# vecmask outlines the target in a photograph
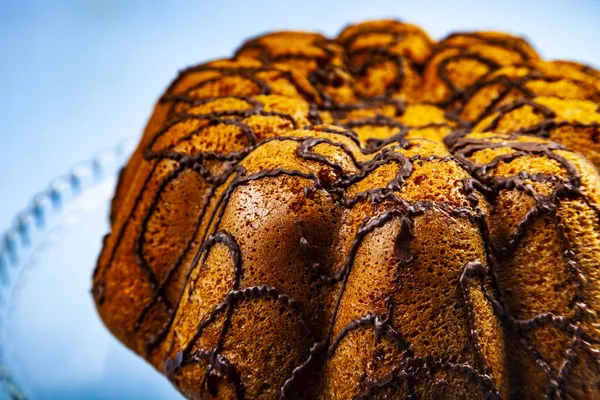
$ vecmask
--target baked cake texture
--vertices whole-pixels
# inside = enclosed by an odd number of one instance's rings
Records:
[[[395,21],[370,21],[345,28],[335,40],[304,31],[272,33],[247,41],[233,58],[218,60],[183,70],[156,105],[139,145],[121,174],[112,206],[111,223],[93,278],[93,295],[101,318],[117,339],[150,362],[189,399],[350,399],[357,398],[490,399],[589,399],[600,398],[600,190],[598,132],[600,78],[595,70],[574,63],[544,61],[524,39],[496,32],[454,34],[437,43],[418,27]]]

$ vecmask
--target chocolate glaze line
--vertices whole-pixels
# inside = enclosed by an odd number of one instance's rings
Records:
[[[326,344],[322,341],[316,341],[310,349],[308,358],[304,362],[298,366],[294,368],[289,378],[285,381],[280,390],[280,398],[281,400],[289,398],[289,394],[295,382],[304,372],[319,356],[323,354],[326,348]]]
[[[323,187],[323,183],[314,175],[301,173],[300,171],[288,171],[277,169],[272,171],[263,170],[258,173],[248,177],[234,180],[221,197],[214,209],[213,215],[208,221],[214,220],[214,214],[218,208],[220,211],[216,219],[216,226],[221,219],[229,199],[234,190],[239,184],[243,184],[255,179],[259,179],[265,176],[276,176],[283,174],[301,177],[311,179],[315,181],[315,188]],[[399,153],[389,151],[385,154],[395,155],[401,157],[376,157],[370,162],[363,164],[364,170],[343,180],[335,182],[331,185],[334,191],[337,186],[347,186],[364,178],[367,174],[365,171],[369,172],[384,164],[398,159],[402,161],[405,165],[409,165],[406,159]],[[333,164],[324,157],[312,157],[308,155],[306,150],[316,144],[313,138],[308,138],[303,143],[310,142],[302,148],[302,143],[298,148],[297,154],[309,160],[322,162],[328,165],[336,165],[341,168],[340,164]],[[326,139],[320,138],[319,142],[331,142]],[[340,144],[340,148],[350,151],[346,147]],[[335,279],[341,279],[342,271]],[[283,140],[288,139],[293,140],[296,138],[284,138]],[[352,158],[356,163],[356,160],[352,154]],[[226,205],[219,205],[223,203]]]
[[[521,134],[532,135],[544,138],[550,138],[553,131],[562,127],[571,127],[577,129],[584,129],[591,128],[596,130],[596,133],[592,135],[591,139],[596,142],[600,141],[600,123],[595,122],[589,123],[585,123],[557,120],[555,114],[549,109],[534,102],[534,99],[522,99],[506,105],[492,112],[497,114],[494,119],[483,131],[494,131],[506,116],[511,112],[517,110],[522,107],[529,105],[543,113],[546,119],[530,127],[522,127],[512,131],[512,134]],[[454,140],[448,137],[447,140]]]
[[[394,209],[386,211],[378,216],[370,218],[366,217],[360,225],[357,230],[352,241],[342,268],[339,273],[341,280],[341,288],[334,307],[331,318],[331,322],[327,334],[327,338],[331,337],[344,293],[347,286],[348,279],[351,273],[358,250],[367,234],[372,233],[375,229],[380,228],[390,221],[395,217],[410,218],[412,209],[402,209],[398,207]]]
[[[432,376],[439,371],[444,371],[461,375],[466,377],[474,382],[487,392],[487,399],[501,399],[501,396],[491,377],[482,373],[468,364],[461,364],[429,356],[417,358],[410,358],[401,361],[399,367],[392,375],[382,382],[374,382],[367,389],[367,394],[359,398],[364,399],[371,399],[373,395],[386,389],[392,387],[397,387],[399,382],[405,382],[410,378],[417,378],[423,376],[427,378]],[[416,394],[413,392],[411,398],[415,398]]]
[[[209,202],[204,202],[202,214],[197,219],[193,235],[189,239],[183,251],[179,253],[176,263],[168,269],[167,278],[159,284],[148,267],[143,257],[143,239],[147,224],[155,209],[161,193],[180,173],[190,165],[196,170],[201,169],[200,176],[211,179],[203,173],[202,159],[209,155],[216,154],[212,152],[204,152],[193,157],[183,154],[177,159],[181,164],[162,181],[153,200],[142,221],[142,227],[136,240],[136,260],[148,278],[152,287],[158,287],[157,292],[153,294],[151,301],[145,305],[135,324],[135,331],[139,329],[148,311],[158,301],[170,315],[175,311],[164,295],[164,289],[178,268],[180,263],[192,242],[197,232],[205,210]],[[218,116],[235,116],[236,112],[229,112],[200,115],[183,116],[170,124],[163,130],[157,133],[148,145],[145,151],[145,157],[149,159],[173,156],[171,152],[152,152],[151,150],[156,140],[173,125],[188,118],[193,118],[203,120],[208,119],[211,127],[220,123],[231,124],[241,127],[247,137],[251,146],[256,144],[256,134],[246,125],[239,121],[233,121],[228,119],[224,121],[218,119]],[[290,120],[295,128],[295,122],[290,115],[264,111],[262,105],[254,100],[254,109],[241,111],[240,119],[256,115],[278,116]],[[202,128],[181,139],[179,143],[197,132],[201,133]],[[213,182],[220,182],[224,179],[213,178]],[[211,194],[216,190],[212,187]]]
[[[480,279],[482,292],[486,292],[483,286],[483,282],[488,273],[488,269],[479,261],[473,261],[466,264],[460,277],[460,285],[462,289],[464,301],[467,309],[468,322],[471,333],[472,344],[475,348],[479,363],[479,367],[484,373],[489,374],[491,373],[491,369],[485,358],[481,344],[481,340],[478,332],[477,327],[473,304],[470,292],[470,281],[474,279]]]
[[[190,139],[194,136],[202,134],[203,130],[212,127],[220,125],[227,125],[239,127],[241,131],[247,138],[249,147],[256,145],[257,140],[256,133],[246,124],[242,121],[253,116],[273,116],[281,118],[288,121],[293,129],[297,128],[295,119],[289,114],[252,109],[246,110],[240,115],[233,112],[222,113],[221,118],[215,117],[215,114],[205,114],[201,115],[185,114],[174,120],[154,136],[145,152],[145,158],[158,158],[162,157],[164,153],[152,150],[155,144],[163,135],[167,134],[172,127],[183,122],[191,120],[207,121],[206,125],[201,126],[197,129],[190,132],[185,136],[181,137],[177,142],[170,146],[171,148]],[[221,154],[211,151],[206,153],[211,155],[213,159],[231,160],[240,158],[234,151],[225,154]],[[190,154],[182,153],[185,156],[190,157]],[[223,118],[226,116],[230,118]]]
[[[144,307],[142,311],[138,317],[134,326],[135,330],[137,331],[143,322],[146,315],[156,303],[166,301],[166,297],[165,288],[170,284],[171,280],[181,265],[185,256],[189,251],[200,228],[202,220],[201,216],[205,214],[205,213],[210,203],[207,199],[202,206],[201,211],[196,220],[192,235],[187,241],[184,248],[182,250],[178,255],[174,263],[168,269],[165,277],[158,286],[155,293],[150,300]],[[144,217],[145,223],[143,223],[139,236],[140,244],[143,243],[144,229],[147,223],[146,218],[150,217]],[[207,198],[211,199],[215,192],[215,186],[210,188]],[[167,308],[166,312],[170,315],[174,314],[175,310],[172,306]],[[142,254],[142,248],[138,247],[139,254]],[[154,208],[157,204],[152,204],[149,210]],[[148,211],[147,215],[150,216],[152,212]],[[157,195],[155,199],[160,198]]]
[[[543,358],[534,346],[527,337],[520,332],[517,332],[518,337],[521,345],[528,353],[531,358],[536,364],[545,374],[548,386],[547,392],[551,392],[556,393],[560,391],[556,378],[556,374],[551,365],[543,359]],[[552,399],[546,396],[547,399]]]
[[[438,65],[438,75],[450,90],[452,93],[452,97],[456,98],[461,96],[464,90],[464,89],[459,88],[453,83],[448,74],[447,69],[448,65],[451,63],[463,60],[474,60],[486,65],[491,72],[501,67],[498,63],[477,53],[467,53],[469,54],[460,53],[443,59]]]
[[[396,108],[396,114],[401,115],[404,111],[404,103],[398,100],[380,99],[367,99],[357,103],[346,105],[323,105],[325,110],[330,110],[336,114],[343,113],[347,110],[351,110],[364,109],[371,107],[370,106],[378,103],[384,105],[389,104],[393,104]],[[314,120],[318,114],[314,108],[315,104],[311,104],[311,115]],[[190,99],[185,99],[191,103],[195,102]],[[183,101],[183,97],[179,96],[178,99]],[[226,97],[232,97],[231,95]]]
[[[226,311],[230,305],[243,300],[258,298],[270,298],[276,300],[283,305],[294,311],[299,311],[301,308],[299,302],[282,293],[277,289],[273,287],[259,285],[237,290],[231,289],[224,300],[216,306],[212,312],[201,322],[196,333],[192,339],[182,351],[184,357],[179,365],[174,366],[171,364],[175,369],[179,367],[190,363],[191,361],[185,357],[191,353],[197,341],[200,337],[204,328],[214,321],[218,315]],[[302,324],[309,331],[304,319],[298,314]]]
[[[495,187],[495,192],[503,188],[515,189],[525,191],[536,200],[537,204],[519,224],[520,228],[542,211],[548,214],[553,218],[560,239],[563,244],[566,263],[577,285],[577,289],[571,302],[574,312],[573,317],[559,316],[549,313],[539,314],[527,320],[517,320],[508,313],[510,309],[505,305],[503,316],[505,323],[516,328],[522,344],[539,366],[547,375],[549,384],[547,397],[556,396],[560,398],[568,383],[567,376],[581,343],[582,330],[579,326],[583,316],[591,311],[583,301],[583,292],[587,279],[578,263],[569,241],[564,232],[565,226],[556,213],[559,199],[585,198],[579,187],[580,176],[574,165],[555,152],[560,146],[541,143],[517,143],[513,142],[491,143],[479,140],[480,145],[477,145],[478,140],[459,138],[453,145],[454,154],[467,163],[475,176]],[[558,162],[568,173],[568,178],[551,180],[548,176],[538,175],[537,178],[552,182],[557,186],[550,195],[542,196],[536,193],[531,186],[523,185],[523,178],[518,175],[509,178],[495,179],[487,174],[488,168],[494,168],[502,160],[508,160],[534,154],[542,154]],[[541,356],[527,338],[527,332],[547,323],[572,335],[572,344],[566,351],[565,360],[559,371],[554,370]],[[516,156],[510,155],[498,156],[487,164],[481,165],[470,162],[467,158],[482,148],[507,147],[516,150]],[[508,258],[515,252],[523,235],[518,228],[510,243],[500,253],[503,258]],[[497,249],[489,254],[498,254]],[[530,175],[524,178],[536,178]]]
[[[573,336],[571,345],[567,352],[566,359],[560,367],[558,374],[558,388],[563,388],[566,383],[567,378],[576,361],[578,351],[582,343],[581,336],[583,332],[578,323],[576,332]],[[550,397],[555,393],[549,392],[547,397]],[[556,393],[557,397],[563,394],[559,392],[560,393]]]
[[[371,312],[367,312],[363,317],[353,320],[346,325],[332,340],[327,350],[327,354],[329,357],[333,356],[340,342],[352,331],[360,328],[369,326],[374,328],[376,341],[377,342],[384,336],[390,339],[401,349],[407,351],[407,355],[412,356],[412,351],[409,350],[410,344],[390,325],[390,321],[392,313],[392,304],[388,296],[388,313],[384,316]]]
[[[533,71],[519,78],[513,78],[503,75],[498,76],[491,79],[482,79],[467,89],[465,93],[465,98],[468,99],[459,106],[457,113],[460,115],[469,104],[470,100],[474,98],[478,93],[484,89],[498,85],[502,88],[490,103],[484,109],[472,123],[474,125],[478,123],[485,118],[497,110],[497,106],[513,91],[517,91],[520,98],[525,98],[532,99],[538,96],[533,90],[528,88],[527,84],[531,82],[543,82],[550,83],[564,81],[574,83],[581,87],[585,87],[589,90],[595,92],[590,98],[593,101],[600,101],[600,91],[585,82],[579,82],[572,79],[542,76],[538,71]],[[560,97],[560,92],[555,95]]]
[[[343,136],[351,140],[358,146],[360,146],[360,141],[357,134],[353,131],[344,129],[338,126],[334,125],[324,125],[321,124],[317,125],[310,125],[302,128],[305,130],[322,132],[335,134],[338,135]],[[364,154],[370,154],[364,151],[366,150],[361,148],[361,152]]]
[[[566,121],[544,121],[530,128],[521,128],[516,133],[538,136],[539,137],[549,139],[553,130],[565,127],[571,127],[577,129],[584,129],[591,128],[596,131],[591,136],[592,141],[596,143],[600,142],[600,123],[595,122],[586,124]]]
[[[254,108],[238,111],[216,112],[212,114],[196,115],[183,114],[178,118],[174,120],[153,137],[145,153],[146,158],[164,157],[172,154],[165,151],[158,152],[150,150],[158,139],[178,123],[191,119],[210,120],[209,126],[203,126],[193,131],[179,141],[182,142],[194,135],[200,134],[202,130],[210,126],[221,124],[229,124],[239,126],[249,138],[252,145],[256,140],[256,135],[252,133],[249,127],[241,122],[242,119],[255,115],[274,116],[289,120],[295,129],[296,127],[296,121],[289,115],[284,113],[268,112],[262,111],[261,105],[254,105]],[[399,135],[405,135],[405,130],[408,129],[405,125],[383,116],[380,116],[373,119],[353,120],[341,125],[350,128],[357,126],[371,125],[388,126],[393,126],[403,130]],[[207,152],[203,154],[219,159],[227,159],[229,160],[238,159],[246,155],[248,151],[239,153],[231,152],[224,155],[219,155],[213,152]],[[429,124],[413,127],[421,129],[432,127],[446,127],[450,128],[450,126],[444,123],[429,123]],[[401,136],[395,137],[379,141],[378,147],[398,140],[402,138]],[[223,116],[231,116],[236,119],[218,119]],[[368,103],[357,104],[357,106],[369,107]],[[352,139],[355,140],[356,134],[352,133]],[[305,129],[314,129],[314,127],[305,127]],[[212,98],[208,101],[216,100]],[[335,131],[337,134],[342,132]],[[363,153],[367,154],[362,148]]]
[[[236,69],[238,70],[226,71],[222,71],[220,76],[219,76],[202,81],[188,89],[187,93],[198,91],[204,87],[213,83],[217,83],[229,77],[232,78],[240,78],[248,80],[255,84],[259,89],[259,93],[252,93],[253,95],[258,94],[266,95],[271,94],[271,87],[262,79],[258,78],[257,74],[260,72],[268,72],[263,70],[252,70]]]
[[[465,93],[465,98],[469,99],[462,104],[457,111],[460,115],[468,105],[470,100],[474,98],[479,92],[481,90],[494,85],[501,85],[503,88],[495,97],[484,109],[472,123],[475,125],[491,113],[511,92],[515,91],[519,92],[519,97],[523,98],[532,98],[536,95],[524,85],[530,80],[535,79],[539,79],[539,77],[530,75],[517,79],[511,79],[505,76],[500,76],[491,80],[487,81],[483,79],[468,89]]]
[[[210,377],[227,378],[235,390],[236,398],[241,399],[245,398],[245,388],[237,371],[232,365],[229,360],[220,354],[214,356],[212,351],[200,349],[193,355],[192,360],[196,363],[200,363],[204,360],[213,360],[214,366],[211,376],[207,376],[205,382],[207,389],[211,395],[216,396],[218,395],[218,390],[216,386],[216,382]]]
[[[533,49],[531,49],[529,44],[522,38],[516,36],[503,38],[503,39],[486,36],[476,32],[457,32],[449,35],[440,43],[440,47],[454,47],[456,46],[443,43],[457,37],[466,37],[480,40],[484,44],[503,48],[507,50],[514,51],[518,53],[524,61],[532,60],[531,53],[535,53]],[[528,48],[529,52],[523,49]]]
[[[300,303],[286,295],[281,293],[277,288],[259,285],[237,290],[230,290],[224,301],[217,305],[209,315],[201,322],[195,335],[186,348],[178,353],[174,359],[169,358],[165,360],[165,371],[171,380],[178,369],[187,365],[195,364],[199,362],[198,355],[206,352],[206,350],[199,349],[192,352],[194,345],[201,335],[203,330],[211,323],[215,321],[217,316],[222,313],[227,312],[232,307],[240,301],[256,299],[269,299],[274,300],[295,312],[301,324],[309,335],[310,331],[302,315]],[[216,348],[210,352],[210,357],[201,360],[207,361],[211,367],[222,372],[218,360],[219,355]],[[239,396],[244,392],[242,380],[236,382],[235,391],[239,398],[245,398]],[[230,377],[239,376],[239,372],[236,371],[235,367],[230,366],[225,374]],[[202,382],[207,383],[206,374]],[[211,371],[210,368],[207,373]]]
[[[404,54],[396,54],[392,49],[395,45],[412,36],[421,36],[427,44],[431,46],[431,41],[427,35],[419,29],[408,25],[402,24],[397,21],[390,21],[385,27],[360,27],[357,32],[343,39],[338,38],[338,42],[342,45],[344,49],[343,56],[346,67],[353,76],[359,78],[364,76],[370,67],[376,66],[379,63],[389,61],[395,65],[396,73],[396,78],[380,97],[383,99],[388,98],[403,89],[406,72],[406,68],[414,70],[420,74],[422,67],[411,55],[409,50]],[[376,35],[381,34],[391,35],[392,39],[389,43],[379,46],[367,46],[353,50],[353,45],[362,36]],[[366,54],[366,60],[361,64],[354,63],[353,60]]]
[[[239,286],[241,271],[242,260],[241,259],[241,252],[237,243],[231,234],[227,232],[218,232],[217,235],[213,236],[217,241],[226,245],[230,250],[231,256],[234,257],[234,275],[235,279],[233,280],[232,289],[236,291]],[[217,344],[211,353],[213,357],[210,361],[199,386],[207,385],[208,389],[209,389],[207,380],[213,369],[213,365],[218,363],[218,357],[223,347],[223,339],[231,326],[231,318],[233,314],[233,306],[231,303],[227,309],[227,313],[217,340]]]
[[[409,131],[413,129],[417,130],[431,128],[442,128],[453,129],[448,123],[428,123],[424,125],[410,126],[404,124],[385,116],[379,115],[372,118],[367,118],[355,120],[354,119],[343,122],[338,122],[339,125],[349,129],[360,127],[369,127],[373,126],[378,127],[388,127],[398,129],[398,132],[384,139],[373,138],[367,139],[367,147],[372,151],[377,151],[389,144],[393,142],[402,142],[405,138]]]
[[[144,256],[143,250],[144,242],[144,235],[145,229],[141,229],[134,243],[134,251],[136,258],[136,262],[146,277],[152,290],[157,289],[160,285],[155,275]],[[155,209],[159,201],[160,196],[167,186],[181,174],[185,170],[185,166],[180,165],[168,174],[165,179],[161,181],[157,191],[157,195],[153,198],[148,211]],[[142,225],[143,227],[147,226],[152,215],[152,212],[147,212],[142,221]],[[168,311],[172,308],[167,299],[164,299],[161,303]]]
[[[260,37],[245,43],[239,50],[235,52],[235,56],[240,56],[246,49],[257,49],[261,52],[259,58],[266,66],[271,67],[273,63],[290,61],[296,59],[309,60],[314,60],[318,67],[306,77],[319,94],[319,98],[326,104],[332,104],[331,96],[327,93],[326,86],[331,84],[335,87],[342,82],[338,80],[339,76],[331,62],[337,53],[330,48],[332,42],[320,36],[315,36],[312,45],[323,51],[323,56],[309,56],[296,54],[282,55],[273,55],[262,41]]]
[[[530,106],[535,113],[539,113],[543,115],[547,119],[553,118],[557,115],[551,109],[547,107],[537,103],[529,99],[523,98],[525,99],[519,99],[510,104],[504,106],[497,110],[498,114],[490,123],[484,130],[487,131],[493,131],[497,129],[499,124],[501,120],[506,114],[524,106]]]
[[[98,283],[95,284],[91,292],[96,296],[96,300],[100,306],[103,304],[105,291],[104,282],[108,266],[112,265],[118,248],[122,242],[123,237],[128,225],[140,202],[146,188],[160,161],[157,161],[153,166],[151,172],[147,177],[142,186],[142,188],[137,195],[129,214],[118,233],[117,238],[111,252],[108,260],[101,274],[99,273],[102,268],[100,261],[100,257],[92,275],[95,280],[98,276]]]
[[[534,54],[533,48],[529,52],[524,49],[530,46],[524,40],[515,37],[497,38],[487,37],[484,35],[474,32],[468,32],[466,33],[455,33],[450,35],[436,46],[426,62],[426,65],[432,62],[435,57],[447,50],[456,49],[458,53],[443,59],[438,65],[437,74],[444,82],[446,86],[450,91],[450,97],[440,103],[443,106],[448,106],[457,101],[462,102],[467,99],[469,88],[457,88],[450,78],[447,73],[447,65],[452,62],[467,59],[475,60],[486,65],[490,69],[487,75],[502,67],[497,62],[487,57],[472,51],[473,44],[451,44],[447,41],[457,37],[465,37],[479,40],[478,45],[501,48],[505,50],[519,54],[521,61],[515,64],[519,65],[522,64],[527,65],[532,59],[530,52]],[[480,78],[475,84],[481,81],[484,78]]]
[[[261,54],[257,58],[267,65],[269,66],[274,62],[288,61],[291,59],[306,59],[310,60],[314,59],[326,61],[320,61],[319,66],[323,66],[331,60],[335,56],[335,52],[330,48],[333,42],[321,35],[302,32],[295,32],[278,32],[275,34],[279,35],[288,33],[294,35],[299,35],[307,37],[313,36],[313,40],[310,44],[323,52],[322,56],[311,56],[296,53],[288,54],[273,55],[270,51],[267,45],[263,43],[265,39],[269,37],[269,34],[256,37],[247,41],[234,53],[234,57],[238,57],[244,53],[247,49],[257,49]]]
[[[163,97],[159,101],[163,103],[167,103],[173,101],[184,101],[198,99],[191,94],[195,91],[199,91],[205,86],[212,83],[216,83],[228,77],[240,77],[253,83],[259,89],[251,93],[244,93],[244,95],[265,95],[272,94],[273,89],[264,78],[257,76],[262,73],[273,73],[287,80],[306,101],[320,103],[321,101],[319,96],[306,90],[298,81],[295,75],[288,71],[272,68],[245,68],[241,67],[227,68],[208,67],[204,65],[201,65],[188,69],[187,72],[181,74],[174,82]],[[209,78],[194,85],[183,93],[174,94],[172,93],[178,83],[192,72],[202,72],[207,70],[217,72],[221,75],[211,78]],[[228,93],[227,98],[235,93]]]
[[[392,53],[386,48],[376,48],[367,50],[367,59],[362,65],[356,66],[348,66],[349,69],[354,76],[361,78],[367,75],[369,68],[374,67],[380,63],[390,62],[394,64],[396,71],[395,75],[396,77],[393,81],[393,83],[387,87],[385,92],[380,96],[384,97],[388,97],[401,90],[403,86],[406,76],[405,67],[405,63],[409,63],[401,56],[399,56]]]
[[[237,242],[231,233],[224,231],[220,231],[215,234],[211,234],[205,242],[204,251],[206,255],[202,263],[204,267],[206,258],[211,248],[217,243],[225,245],[229,250],[234,265],[233,272],[234,279],[232,283],[231,290],[238,290],[241,278],[242,270],[242,254]],[[230,327],[233,310],[233,304],[229,304],[227,309],[225,319],[217,341],[217,345],[211,353],[211,357],[206,370],[205,375],[202,381],[201,386],[205,385],[214,365],[218,363],[217,357],[222,349],[224,336],[228,331]],[[195,343],[191,341],[186,349],[189,353],[189,347]]]
[[[399,43],[404,39],[411,36],[419,36],[425,39],[425,41],[430,43],[431,41],[427,35],[421,30],[415,27],[409,26],[398,21],[391,21],[384,27],[377,28],[373,27],[362,27],[357,30],[358,31],[342,40],[338,36],[338,40],[346,50],[345,54],[352,56],[358,51],[364,50],[366,48],[351,50],[356,41],[362,36],[367,36],[375,34],[383,34],[392,36],[393,38],[387,46],[388,47]]]

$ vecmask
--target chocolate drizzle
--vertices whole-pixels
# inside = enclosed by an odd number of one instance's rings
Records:
[[[488,45],[503,48],[512,51],[517,52],[524,62],[536,57],[535,52],[525,40],[519,37],[512,36],[500,37],[493,37],[484,33],[470,32],[459,32],[448,35],[440,44],[441,47],[448,46],[451,41],[459,37],[468,38],[477,42]]]
[[[480,291],[504,327],[514,332],[524,349],[548,378],[547,398],[560,398],[565,394],[579,354],[585,352],[600,360],[597,340],[585,331],[584,322],[594,311],[584,302],[587,280],[557,209],[563,200],[582,200],[600,216],[600,211],[583,192],[577,167],[556,151],[564,148],[554,143],[521,141],[516,134],[478,139],[458,131],[445,139],[451,155],[406,155],[421,139],[406,139],[410,127],[395,120],[406,112],[405,102],[391,97],[404,89],[405,67],[421,70],[415,59],[394,53],[391,48],[413,32],[396,32],[388,46],[351,49],[361,35],[391,32],[387,29],[362,29],[338,43],[315,34],[310,44],[319,54],[274,54],[262,38],[253,39],[237,51],[234,64],[251,54],[262,66],[196,66],[183,71],[161,99],[161,105],[169,107],[165,124],[147,140],[142,152],[147,173],[125,221],[111,235],[116,236],[108,257],[95,269],[93,293],[100,308],[105,303],[107,275],[136,212],[143,214],[132,252],[151,292],[132,327],[133,332],[144,336],[147,359],[164,347],[168,352],[161,367],[176,383],[179,371],[190,365],[207,365],[198,390],[218,395],[216,381],[227,380],[238,399],[247,397],[246,381],[236,365],[222,353],[233,315],[241,303],[259,300],[275,302],[294,314],[311,345],[278,390],[282,398],[294,397],[309,368],[321,366],[355,330],[373,330],[377,342],[384,338],[394,344],[402,355],[392,371],[377,379],[365,377],[360,384],[360,398],[370,398],[389,389],[402,388],[413,399],[419,394],[415,386],[440,372],[466,377],[491,398],[501,398],[501,391],[484,348],[472,290]],[[359,249],[368,235],[396,220],[400,227],[394,239],[394,255],[399,268],[412,264],[417,252],[412,248],[415,220],[431,211],[474,222],[480,231],[488,258],[465,263],[458,281],[466,318],[470,349],[475,356],[473,364],[434,356],[418,356],[393,319],[392,296],[386,298],[387,313],[367,312],[336,330],[335,324]],[[317,250],[297,224],[299,250],[321,288],[339,288],[324,338],[312,332],[305,305],[274,285],[244,285],[244,255],[234,234],[221,226],[225,212],[236,189],[267,179],[287,176],[306,181],[304,196],[324,193],[345,211],[366,203],[373,208],[357,228],[337,272],[327,271],[314,254]],[[542,215],[552,220],[562,244],[565,261],[577,289],[570,302],[574,315],[560,315],[550,310],[525,319],[514,318],[505,289],[500,283],[499,268],[517,252],[528,230]],[[207,189],[189,236],[183,240],[173,263],[159,275],[148,257],[145,239],[151,219],[168,187],[189,171],[197,175]],[[199,322],[193,335],[180,350],[165,341],[176,322],[176,313],[183,299],[194,291],[200,276],[193,278],[193,271],[205,269],[209,254],[216,244],[226,247],[231,257],[231,285],[221,301]],[[419,163],[454,163],[469,174],[460,183],[470,206],[431,200],[408,201],[399,194]],[[493,206],[501,191],[515,190],[530,196],[535,203],[502,246],[492,239],[485,201]],[[486,83],[506,86],[486,108],[477,121],[494,112],[499,114],[486,129],[494,130],[504,114],[527,104],[547,120],[556,116],[552,110],[533,101],[534,94],[523,86],[528,79],[541,79],[535,74],[512,81],[502,76]],[[384,60],[393,62],[396,78],[382,95],[370,98],[356,93],[351,102],[340,104],[335,101],[335,90],[347,85],[354,90],[355,82]],[[246,158],[273,142],[294,143],[298,169],[272,168],[249,173],[242,165]],[[530,333],[543,326],[552,326],[569,335],[570,343],[559,369],[549,364],[532,343]],[[523,171],[507,177],[496,176],[497,166],[531,155],[555,161],[566,173],[566,177]],[[259,95],[280,95],[276,83],[284,79],[308,105],[305,111],[294,113],[267,110]],[[479,84],[466,90],[455,86],[445,71],[448,63],[471,58],[496,71],[501,65],[479,54],[462,52],[438,64],[438,75],[452,92],[452,101],[463,100],[480,90]],[[225,149],[212,150],[189,144],[213,127],[235,129],[235,137],[223,138]],[[397,174],[384,185],[349,194],[350,188],[374,174],[380,166],[393,166]],[[285,134],[271,134],[255,130],[247,120],[253,117],[274,117],[288,125]],[[526,61],[532,55],[519,43],[462,33],[489,45],[514,50]],[[395,128],[393,136],[361,142],[354,129],[373,126]],[[207,349],[198,347],[203,334],[218,318],[224,318],[215,347]],[[232,98],[242,104],[239,109],[194,113],[192,108]],[[472,160],[478,151],[510,148],[509,153],[499,155],[484,165]],[[191,74],[208,72],[216,74],[181,91],[177,87]],[[447,114],[448,123],[427,123],[419,128],[434,127],[454,128],[465,124],[454,115]],[[518,90],[525,98],[495,110],[511,90]],[[314,66],[304,71],[293,71],[277,65],[300,61]],[[222,84],[229,89],[227,95],[202,94],[205,87]],[[184,282],[176,299],[166,289],[181,275]],[[161,179],[150,202],[141,201],[152,180]],[[335,149],[347,162],[319,153],[319,146]],[[534,185],[543,183],[553,186],[550,194],[538,194]],[[354,111],[374,110],[373,116],[354,118],[347,116]],[[561,125],[547,122],[535,128],[536,133]],[[147,335],[145,328],[158,320],[160,329]],[[382,115],[377,107],[392,106],[394,115]],[[168,172],[159,178],[164,163],[173,163]],[[173,139],[173,129],[186,130]],[[231,80],[245,85],[226,85]]]
[[[600,102],[600,91],[591,85],[571,79],[544,76],[536,70],[531,70],[525,75],[517,78],[513,78],[505,75],[496,76],[490,79],[482,79],[475,84],[469,87],[464,93],[465,100],[456,112],[460,115],[474,98],[476,98],[477,94],[488,88],[499,86],[498,92],[494,97],[479,114],[470,123],[475,125],[494,112],[498,111],[498,105],[502,103],[510,94],[514,92],[518,93],[518,100],[510,105],[503,108],[499,113],[504,114],[524,105],[529,105],[536,110],[541,112],[548,118],[554,118],[554,113],[547,108],[531,102],[523,101],[526,99],[534,99],[538,95],[534,88],[530,88],[527,84],[543,82],[547,84],[564,81],[585,88],[588,93],[584,99]],[[569,95],[562,97],[560,92],[554,95],[560,98],[569,98]]]
[[[554,143],[508,141],[498,142],[490,142],[485,140],[460,137],[451,138],[452,150],[456,157],[465,164],[470,171],[487,188],[483,193],[489,197],[494,196],[502,190],[517,190],[527,194],[537,202],[525,215],[524,219],[517,224],[516,230],[507,244],[503,247],[497,248],[488,236],[487,240],[492,250],[490,264],[495,269],[500,261],[510,259],[517,250],[528,227],[543,214],[549,216],[555,225],[564,250],[563,255],[577,288],[571,300],[573,316],[557,315],[551,312],[543,312],[525,320],[519,320],[510,315],[510,308],[506,303],[506,297],[503,293],[498,300],[501,304],[494,308],[503,310],[499,314],[505,326],[510,327],[516,331],[523,347],[546,375],[549,383],[547,398],[562,398],[567,384],[567,377],[583,341],[582,336],[593,343],[597,341],[585,334],[580,325],[592,310],[585,304],[584,295],[587,279],[579,264],[571,243],[565,234],[565,225],[557,213],[559,202],[569,199],[582,199],[595,213],[600,220],[600,210],[590,202],[580,188],[580,176],[576,167],[565,158],[554,152],[563,148]],[[558,371],[551,367],[539,354],[528,338],[528,333],[546,325],[551,325],[571,336],[571,345],[566,351],[565,359]],[[511,177],[497,177],[489,172],[501,163],[536,154],[542,155],[559,163],[568,174],[566,178],[523,172]],[[515,152],[498,156],[486,164],[475,164],[469,159],[472,155],[481,150],[500,147],[511,148]],[[540,195],[528,182],[547,182],[554,186],[550,194]],[[592,351],[585,349],[589,354],[596,358]],[[499,278],[494,273],[496,285]]]
[[[442,80],[450,94],[440,101],[441,106],[449,106],[456,102],[463,102],[469,98],[471,86],[465,87],[458,87],[448,74],[448,66],[453,63],[466,60],[475,61],[487,67],[487,72],[473,84],[478,85],[483,79],[481,79],[502,67],[502,64],[492,58],[484,52],[474,50],[475,45],[482,46],[489,49],[494,48],[502,49],[516,54],[520,60],[517,64],[525,64],[537,57],[534,50],[523,40],[519,38],[510,36],[502,37],[495,37],[487,35],[483,33],[471,32],[473,33],[458,33],[452,34],[438,44],[435,48],[426,64],[432,64],[433,61],[445,52],[451,50],[451,55],[441,58],[436,67],[437,77]],[[468,39],[466,43],[453,43],[457,39]]]
[[[458,54],[444,59],[439,63],[438,70],[438,74],[440,78],[444,81],[453,94],[454,99],[455,98],[462,96],[461,89],[456,86],[449,77],[447,72],[447,68],[450,63],[457,62],[463,60],[474,60],[486,65],[489,69],[489,71],[493,71],[501,67],[499,64],[492,60],[476,53],[472,54]]]
[[[522,107],[526,105],[532,108],[534,113],[539,113],[545,118],[552,118],[556,115],[552,110],[529,99],[520,99],[512,103],[502,107],[498,111],[498,115],[494,119],[484,130],[489,131],[493,131],[497,129],[502,117],[506,114],[514,110]]]

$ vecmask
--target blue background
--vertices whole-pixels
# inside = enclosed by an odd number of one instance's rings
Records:
[[[139,135],[157,97],[180,68],[216,57],[229,56],[246,37],[266,31],[281,29],[316,30],[334,36],[345,24],[371,18],[394,17],[419,24],[437,39],[455,30],[498,29],[527,36],[545,57],[574,59],[600,67],[600,1],[398,1],[214,1],[166,1],[84,0],[0,1],[0,230],[8,226],[14,214],[24,208],[33,194],[44,188],[51,179],[65,172],[76,162],[90,158],[98,150],[115,145],[123,139]]]

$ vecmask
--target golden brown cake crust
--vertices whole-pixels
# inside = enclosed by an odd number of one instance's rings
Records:
[[[101,318],[116,337],[166,375],[186,397],[195,399],[352,398],[594,398],[600,396],[600,324],[597,313],[600,308],[600,176],[582,154],[598,167],[598,73],[572,63],[543,61],[523,39],[496,32],[451,35],[436,45],[419,27],[394,21],[372,21],[347,27],[336,40],[306,32],[281,32],[257,37],[244,44],[232,59],[218,60],[183,70],[159,101],[137,149],[121,174],[112,207],[111,224],[94,276],[93,293]]]

